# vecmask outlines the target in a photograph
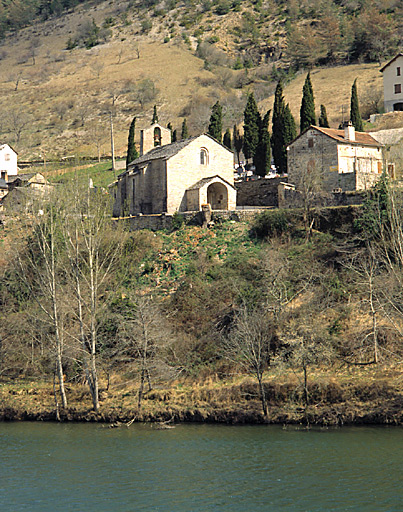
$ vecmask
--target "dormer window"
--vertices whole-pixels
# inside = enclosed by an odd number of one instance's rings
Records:
[[[200,164],[203,165],[207,165],[208,163],[208,153],[206,149],[204,148],[203,147],[200,151]]]

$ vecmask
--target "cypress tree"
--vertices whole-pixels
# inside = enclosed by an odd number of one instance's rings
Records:
[[[357,78],[355,80],[352,87],[351,96],[350,119],[356,131],[363,132],[363,124],[361,116],[359,109],[358,95],[357,90]]]
[[[171,132],[171,134],[173,130],[171,122],[170,121],[167,125],[167,130],[168,128]]]
[[[135,130],[136,117],[134,117],[132,121],[129,129],[128,142],[127,156],[126,161],[126,168],[127,168],[129,164],[135,160],[139,156],[134,142]]]
[[[311,125],[315,125],[316,121],[314,99],[313,89],[310,77],[310,73],[308,73],[303,88],[303,94],[300,111],[300,133],[307,129]]]
[[[185,118],[182,123],[181,135],[181,139],[187,139],[189,136],[188,131],[186,118]]]
[[[240,134],[236,124],[235,124],[233,128],[233,144],[237,157],[238,165],[240,165],[240,153],[242,149],[243,145],[243,138]]]
[[[259,132],[261,120],[260,115],[258,111],[256,102],[253,93],[249,93],[247,103],[244,112],[244,126],[243,149],[246,159],[253,158],[254,154],[255,154],[259,139]]]
[[[281,80],[280,80],[277,85],[275,93],[272,122],[272,132],[271,143],[274,162],[278,172],[283,166],[282,164],[284,140],[283,134],[284,124],[284,114],[285,106],[283,94],[283,88]]]
[[[212,108],[209,126],[208,127],[208,134],[215,138],[218,142],[222,143],[222,107],[218,100]]]
[[[283,153],[281,165],[281,173],[287,172],[287,147],[297,136],[297,129],[295,120],[292,114],[288,103],[284,109],[284,130],[283,132],[284,136],[283,149]]]
[[[228,128],[224,134],[223,141],[224,147],[225,145],[228,149],[232,150],[232,145],[231,134],[229,129]]]
[[[153,114],[152,123],[150,124],[154,124],[158,123],[158,118],[157,109],[156,105],[154,105],[154,109]]]
[[[269,172],[270,168],[271,158],[270,137],[268,129],[269,119],[271,110],[269,110],[262,119],[260,123],[259,137],[259,141],[256,150],[253,161],[256,169],[255,172],[258,175],[263,177]]]
[[[172,135],[172,142],[176,142],[177,140],[177,130],[175,130],[177,129],[173,130]]]
[[[319,126],[321,127],[330,128],[327,116],[327,114],[325,106],[322,104],[320,107],[320,113],[319,122]]]

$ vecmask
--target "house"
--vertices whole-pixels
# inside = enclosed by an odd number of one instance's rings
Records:
[[[10,191],[18,187],[27,187],[38,192],[45,192],[49,191],[52,187],[43,175],[39,173],[29,173],[25,174],[20,174],[10,177],[8,181],[8,187]]]
[[[297,186],[303,176],[317,176],[321,183],[321,189],[327,193],[363,190],[370,188],[379,178],[383,171],[384,167],[383,145],[367,133],[357,132],[350,122],[341,130],[311,126],[298,136],[287,148],[288,156],[288,182]]]
[[[17,162],[17,153],[7,144],[2,144],[0,147],[0,178],[8,181],[9,177],[17,175],[18,171]]]
[[[117,181],[112,188],[115,200],[113,212],[115,216],[132,215],[143,215],[192,211],[200,211],[205,204],[210,204],[212,210],[231,210],[236,208],[236,190],[234,186],[233,153],[209,135],[205,134],[176,142],[164,144],[170,138],[163,127],[153,124],[148,130],[141,131],[141,156],[130,164],[125,172],[119,175]]]
[[[379,70],[383,73],[384,97],[384,106],[385,112],[403,111],[403,53],[399,53]]]

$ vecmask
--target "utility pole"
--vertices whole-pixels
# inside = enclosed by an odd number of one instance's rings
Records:
[[[113,113],[111,109],[110,114],[110,126],[111,142],[111,146],[112,166],[112,170],[114,174],[114,178],[115,176],[115,155],[114,142],[113,123]]]

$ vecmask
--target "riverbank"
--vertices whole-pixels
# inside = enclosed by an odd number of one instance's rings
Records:
[[[250,378],[223,380],[210,378],[204,382],[177,382],[169,387],[159,388],[146,393],[140,410],[137,403],[137,388],[123,383],[115,376],[108,390],[104,386],[100,394],[101,406],[97,414],[91,408],[91,400],[85,385],[73,383],[67,383],[69,406],[66,410],[59,408],[61,421],[85,422],[101,422],[118,425],[136,422],[197,422],[231,424],[295,424],[331,426],[374,424],[379,425],[403,425],[403,395],[399,370],[371,368],[333,375],[317,372],[309,385],[309,404],[305,405],[303,389],[299,380],[294,374],[266,380],[265,387],[269,405],[268,417],[263,416],[256,383]],[[21,380],[0,383],[0,421],[56,421],[56,409],[52,383]]]

